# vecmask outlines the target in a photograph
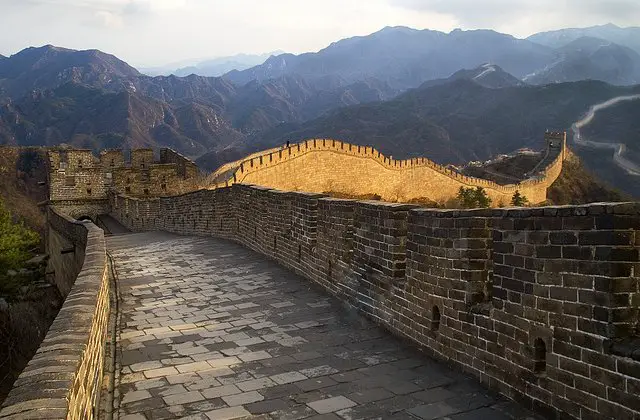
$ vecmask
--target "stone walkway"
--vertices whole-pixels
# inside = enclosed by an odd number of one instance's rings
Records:
[[[392,337],[310,284],[260,255],[231,242],[210,238],[184,237],[155,232],[108,237],[108,246],[115,260],[121,296],[119,350],[120,375],[115,397],[120,420],[178,418],[207,419],[390,419],[523,419],[536,418],[528,411],[489,392],[473,379],[451,370]]]

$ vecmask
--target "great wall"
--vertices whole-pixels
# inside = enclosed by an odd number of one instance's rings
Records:
[[[424,158],[397,160],[383,155],[372,147],[355,145],[329,139],[314,139],[280,148],[254,154],[242,160],[224,165],[209,177],[214,187],[229,186],[235,183],[248,183],[288,191],[327,192],[338,192],[353,195],[376,194],[388,201],[408,201],[412,199],[428,199],[434,202],[443,202],[456,196],[461,187],[483,187],[495,205],[508,205],[516,190],[528,198],[531,203],[540,203],[546,200],[547,188],[558,178],[567,155],[566,133],[546,132],[545,136],[546,156],[536,176],[513,185],[499,185],[491,181],[466,176]]]
[[[87,152],[50,152],[51,170],[48,244],[57,284],[69,293],[63,307],[37,353],[18,380],[0,412],[0,418],[96,418],[113,407],[102,392],[103,373],[112,370],[108,357],[115,339],[107,326],[118,280],[110,266],[104,234],[89,221],[79,222],[72,219],[86,217],[98,222],[106,214],[134,232],[162,231],[191,237],[227,239],[255,251],[314,284],[392,333],[418,346],[425,353],[472,376],[486,386],[549,418],[600,419],[640,419],[640,203],[599,203],[577,206],[463,210],[437,210],[406,204],[336,199],[314,191],[326,191],[325,172],[309,163],[329,164],[323,155],[340,164],[330,168],[346,180],[332,179],[333,188],[380,188],[383,198],[396,194],[397,184],[428,185],[428,198],[438,199],[439,189],[456,192],[460,185],[485,187],[494,200],[509,200],[516,188],[536,202],[544,200],[541,192],[559,175],[566,150],[564,141],[539,180],[512,186],[497,186],[485,181],[463,177],[426,160],[395,161],[369,149],[331,140],[313,140],[266,153],[220,168],[211,187],[181,194],[169,184],[173,180],[183,188],[195,185],[196,166],[172,152],[159,163],[152,163],[153,152],[133,153],[130,167],[116,154],[94,158]],[[383,189],[384,180],[370,178],[373,165],[395,175],[393,187]],[[363,169],[368,183],[355,183],[350,170]],[[446,187],[426,183],[435,173]],[[311,179],[303,184],[296,171],[300,170]],[[275,185],[309,192],[273,189]],[[139,235],[139,242],[153,238]],[[356,160],[370,162],[357,167]]]

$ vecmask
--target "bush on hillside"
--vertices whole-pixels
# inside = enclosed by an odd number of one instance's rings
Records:
[[[528,204],[528,200],[526,196],[522,195],[519,191],[520,190],[516,190],[513,196],[511,201],[511,205],[517,207],[522,207],[527,205]]]

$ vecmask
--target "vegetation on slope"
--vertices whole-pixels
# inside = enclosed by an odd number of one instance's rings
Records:
[[[37,248],[40,241],[39,235],[34,231],[25,226],[23,220],[15,220],[0,197],[0,295],[4,294],[7,283],[3,281],[10,270],[16,270],[22,268],[26,261],[30,259]]]
[[[36,251],[42,250],[41,237],[36,231],[43,232],[45,219],[37,204],[45,198],[47,193],[46,185],[39,184],[45,182],[47,172],[43,154],[40,150],[0,147],[0,404],[6,396],[15,380],[38,348],[57,312],[62,301],[57,288],[45,282],[46,257],[29,260]]]

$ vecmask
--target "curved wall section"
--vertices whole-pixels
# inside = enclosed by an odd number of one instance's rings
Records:
[[[50,229],[49,236],[49,249],[57,283],[63,293],[68,292],[66,300],[35,355],[16,381],[0,411],[0,419],[46,418],[51,419],[93,419],[96,414],[96,405],[100,391],[103,370],[106,335],[110,305],[110,288],[104,234],[102,230],[90,222],[79,222],[65,215],[55,208],[50,208],[48,215]],[[56,235],[56,240],[51,243],[51,235]]]
[[[418,343],[424,351],[463,369],[496,390],[554,418],[597,419],[635,419],[640,417],[640,357],[638,353],[640,314],[640,203],[597,203],[588,205],[533,208],[454,210],[422,209],[415,205],[327,198],[321,194],[278,191],[256,186],[238,185],[151,200],[111,196],[114,217],[133,230],[163,230],[180,234],[223,237],[234,240],[270,258],[322,287],[391,331]]]
[[[214,187],[228,186],[234,183],[252,184],[289,191],[338,192],[354,195],[377,194],[387,201],[406,201],[418,198],[442,201],[455,197],[461,187],[483,187],[495,205],[508,205],[517,189],[533,203],[545,202],[547,189],[561,173],[563,158],[562,148],[549,150],[558,155],[536,177],[513,185],[500,185],[488,180],[465,176],[424,158],[397,160],[385,156],[371,146],[360,146],[329,139],[314,139],[277,150],[272,149],[259,154],[251,155],[244,160],[223,166],[211,176],[215,182]],[[228,174],[225,182],[221,178],[221,174]]]

